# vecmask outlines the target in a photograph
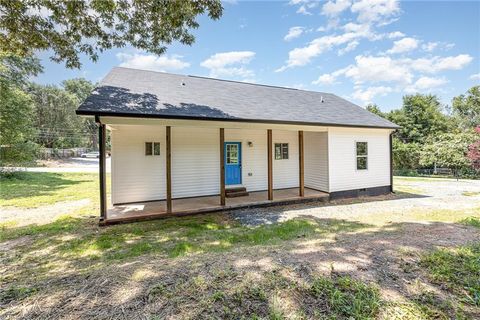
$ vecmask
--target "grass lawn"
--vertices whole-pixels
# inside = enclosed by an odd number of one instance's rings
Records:
[[[77,200],[89,198],[95,199],[98,191],[98,175],[90,173],[63,173],[21,172],[16,174],[11,178],[5,178],[0,176],[0,199],[3,206],[13,206],[23,208],[33,208],[45,205],[53,204],[60,201],[66,201]]]
[[[61,173],[24,173],[13,179],[1,179],[0,207],[39,208],[61,201],[91,199],[90,204],[48,223],[39,225],[16,226],[12,223],[0,224],[0,318],[129,318],[140,315],[148,319],[178,318],[267,319],[424,319],[475,318],[480,315],[479,297],[480,269],[479,243],[437,248],[420,243],[416,249],[400,242],[408,237],[408,230],[423,230],[431,237],[441,230],[456,228],[473,237],[480,232],[480,220],[477,212],[464,211],[412,212],[411,216],[420,222],[425,219],[438,222],[430,224],[397,223],[371,224],[364,220],[321,219],[307,216],[273,224],[250,227],[242,225],[227,214],[220,213],[103,227],[98,226],[97,176],[93,174]],[[437,243],[447,243],[441,239]]]

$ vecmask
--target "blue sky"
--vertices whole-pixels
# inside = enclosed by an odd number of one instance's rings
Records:
[[[416,92],[437,94],[445,104],[450,103],[452,97],[464,92],[474,85],[480,85],[480,2],[439,1],[349,0],[325,1],[293,0],[289,2],[271,1],[224,1],[224,14],[220,20],[212,21],[205,17],[199,17],[200,28],[194,31],[196,42],[191,46],[174,44],[169,47],[166,55],[159,57],[130,48],[115,49],[102,54],[96,64],[83,57],[81,70],[67,70],[63,65],[50,62],[48,53],[39,54],[46,71],[34,80],[43,83],[58,83],[65,79],[76,77],[84,77],[93,81],[100,81],[114,65],[185,74],[189,74],[274,85],[293,87],[309,90],[332,92],[363,106],[369,103],[377,103],[382,110],[387,111],[401,106],[402,95]]]

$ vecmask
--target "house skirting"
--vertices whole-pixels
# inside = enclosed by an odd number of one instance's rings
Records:
[[[330,199],[333,200],[347,198],[351,198],[367,196],[374,196],[385,195],[391,193],[391,189],[392,189],[390,185],[386,186],[374,187],[349,190],[340,191],[332,192],[330,194]]]

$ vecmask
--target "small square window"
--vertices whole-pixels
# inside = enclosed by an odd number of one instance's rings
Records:
[[[160,155],[160,143],[158,142],[154,142],[154,155]]]
[[[152,142],[145,142],[145,155],[147,156],[151,156],[152,154]]]
[[[275,143],[275,160],[281,160],[288,159],[289,155],[288,154],[289,152],[288,143]]]

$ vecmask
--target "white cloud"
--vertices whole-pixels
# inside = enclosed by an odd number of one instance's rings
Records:
[[[389,50],[386,52],[389,54],[393,54],[402,53],[406,52],[411,51],[417,48],[420,42],[416,39],[408,37],[405,38],[401,39],[402,40],[395,41],[393,47]]]
[[[319,3],[317,1],[311,0],[292,0],[288,3],[291,5],[300,5],[300,6],[296,12],[300,14],[307,15],[311,15],[313,14],[309,11],[312,9],[318,6]]]
[[[320,37],[313,40],[305,46],[292,49],[284,65],[276,70],[278,72],[294,67],[303,66],[311,62],[312,59],[333,48],[343,46],[336,52],[341,55],[356,48],[359,44],[361,39],[367,39],[371,41],[380,40],[387,35],[376,33],[374,29],[375,24],[385,23],[389,19],[397,15],[400,11],[397,0],[361,0],[351,4],[351,0],[331,0],[322,7],[322,13],[329,17],[327,26],[319,27],[316,31],[342,30],[342,33],[331,34]],[[350,7],[351,12],[357,13],[357,18],[356,22],[350,22],[342,26],[339,25],[340,19],[336,16]],[[308,5],[312,3],[308,0],[291,0],[290,5]],[[401,32],[394,32],[391,37],[398,37]]]
[[[191,65],[189,63],[181,60],[182,56],[177,55],[173,55],[169,56],[168,55],[158,56],[150,54],[143,54],[137,53],[133,54],[123,53],[117,53],[116,57],[121,61],[120,66],[125,67],[147,70],[157,71],[180,70],[188,67]]]
[[[356,88],[353,94],[353,98],[361,101],[365,104],[373,102],[373,98],[377,96],[383,96],[393,91],[394,90],[390,87],[382,86],[374,86],[372,87],[368,87],[368,88],[364,90],[361,88]]]
[[[362,23],[367,23],[371,24],[376,23],[386,24],[392,20],[390,19],[400,13],[399,1],[395,0],[361,0],[354,3],[351,7],[351,11],[358,14],[357,20]]]
[[[359,41],[355,40],[347,44],[347,46],[339,50],[338,51],[338,55],[340,55],[340,56],[355,49],[359,44]]]
[[[307,46],[293,49],[289,53],[289,57],[285,65],[275,71],[280,72],[292,67],[303,66],[309,63],[311,59],[333,48],[353,42],[357,41],[362,38],[370,38],[375,36],[367,26],[362,26],[354,24],[347,24],[344,28],[352,31],[337,35],[328,35],[317,38],[310,42]],[[349,49],[352,50],[359,44],[351,44]]]
[[[461,55],[443,57],[435,56],[431,58],[407,59],[402,60],[403,63],[410,66],[411,69],[417,71],[427,73],[437,73],[442,71],[451,70],[458,70],[462,69],[472,61],[474,58],[467,54],[459,54]]]
[[[372,83],[385,82],[394,82],[404,84],[411,83],[413,76],[409,68],[403,65],[397,61],[389,57],[384,57],[364,56],[360,55],[355,58],[356,64],[352,65],[342,70],[345,70],[344,75],[349,78],[353,79],[355,83],[372,82]]]
[[[335,83],[336,79],[336,77],[332,74],[323,74],[316,80],[312,82],[312,84],[321,85],[330,85]]]
[[[424,51],[431,52],[437,49],[444,50],[448,50],[454,47],[455,46],[453,43],[439,42],[427,42],[429,43],[425,43],[421,46]]]
[[[391,32],[387,34],[387,38],[391,39],[400,38],[405,36],[405,34],[399,31],[394,31],[396,32]]]
[[[351,0],[341,0],[331,1],[331,0],[322,6],[322,14],[324,15],[331,16],[335,16],[339,14],[349,8],[351,4]]]
[[[255,73],[251,70],[245,67],[255,56],[255,52],[249,51],[233,51],[231,52],[217,53],[211,56],[199,64],[203,67],[210,69],[210,77],[232,77],[253,78]]]
[[[304,28],[299,26],[295,26],[290,28],[287,34],[284,38],[285,41],[289,41],[294,39],[300,36],[304,32]]]
[[[438,78],[422,76],[412,85],[408,86],[404,89],[406,93],[425,92],[430,91],[443,85],[449,82],[444,77]]]
[[[428,52],[434,51],[438,46],[440,44],[437,42],[429,42],[427,43],[426,43],[422,45],[422,49]]]
[[[334,77],[344,76],[353,80],[354,84],[369,83],[395,83],[402,86],[406,86],[412,84],[416,72],[425,73],[436,73],[448,70],[458,70],[466,66],[473,58],[466,54],[462,55],[445,57],[435,57],[428,59],[423,58],[415,59],[394,59],[388,56],[366,56],[360,55],[355,57],[355,63],[331,73]],[[422,87],[430,80],[430,84],[433,84],[433,80],[425,78],[416,85]]]
[[[476,73],[478,74],[472,74],[470,77],[471,80],[480,80],[480,73]]]

